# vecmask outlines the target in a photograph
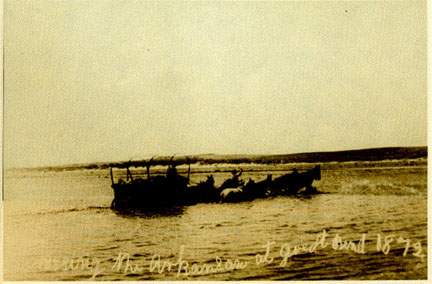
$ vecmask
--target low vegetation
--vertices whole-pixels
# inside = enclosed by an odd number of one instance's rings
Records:
[[[356,150],[328,152],[318,152],[291,154],[275,155],[223,155],[209,154],[185,156],[176,156],[175,161],[177,165],[188,164],[188,159],[191,164],[207,165],[224,164],[259,164],[266,165],[296,163],[318,163],[359,161],[361,162],[368,161],[403,160],[427,158],[427,146],[423,147],[395,147],[379,148]],[[37,168],[38,170],[51,171],[77,170],[88,169],[107,169],[111,167],[117,168],[136,167],[134,168],[146,167],[148,160],[137,160],[133,161],[127,161],[70,165],[62,166]],[[171,156],[164,157],[155,157],[152,162],[152,166],[168,166]]]

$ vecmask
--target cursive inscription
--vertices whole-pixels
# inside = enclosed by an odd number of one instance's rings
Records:
[[[211,264],[204,263],[206,264],[191,263],[183,258],[185,247],[183,244],[180,249],[177,261],[173,262],[166,260],[162,260],[160,255],[154,254],[151,259],[150,263],[148,267],[148,272],[162,274],[172,272],[176,272],[175,276],[177,277],[186,276],[184,277],[191,276],[203,275],[217,273],[230,272],[235,270],[244,269],[248,266],[248,262],[237,259],[228,259],[224,260],[219,257],[215,257],[215,262]],[[132,264],[129,254],[125,253],[119,253],[115,263],[112,268],[115,271],[123,271],[124,275],[129,273],[136,274],[146,272],[146,265],[139,263]]]
[[[39,264],[40,268],[45,270],[52,271],[89,271],[91,274],[90,280],[95,279],[103,270],[101,265],[101,261],[99,258],[79,257],[73,258],[62,258],[58,259],[44,258]]]
[[[324,249],[357,254],[365,254],[371,249],[366,246],[367,241],[375,245],[375,251],[381,252],[387,256],[391,251],[393,246],[398,244],[403,247],[402,257],[409,255],[423,259],[425,255],[420,241],[413,243],[409,238],[405,238],[401,236],[391,235],[383,236],[377,233],[375,243],[373,238],[367,238],[367,234],[363,234],[354,240],[348,240],[337,234],[331,238],[325,229],[316,236],[314,241],[293,245],[289,242],[285,242],[279,245],[273,241],[269,241],[262,247],[263,251],[254,255],[254,260],[247,260],[224,258],[217,256],[211,261],[204,263],[188,260],[185,257],[185,245],[180,246],[178,254],[175,260],[168,259],[164,259],[158,254],[153,254],[150,258],[139,260],[133,260],[128,253],[120,252],[114,259],[114,264],[108,268],[103,266],[104,262],[100,259],[96,258],[84,257],[53,259],[45,259],[38,265],[42,265],[44,270],[57,271],[89,271],[91,281],[104,272],[108,271],[121,273],[125,275],[129,275],[154,273],[167,275],[170,274],[177,278],[182,277],[196,276],[231,272],[245,269],[253,264],[257,267],[275,264],[281,267],[285,267],[289,266],[291,258],[297,255],[312,253]]]

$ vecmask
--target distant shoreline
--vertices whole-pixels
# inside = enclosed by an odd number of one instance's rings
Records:
[[[427,146],[421,147],[394,147],[376,148],[328,152],[317,152],[290,154],[272,155],[224,155],[210,154],[183,156],[178,156],[174,157],[175,165],[183,165],[188,163],[202,165],[231,164],[235,165],[246,164],[260,164],[265,165],[303,163],[320,163],[343,162],[373,162],[393,160],[400,160],[427,159]],[[104,162],[98,163],[77,164],[61,166],[25,168],[28,169],[51,171],[77,170],[88,169],[107,169],[111,167],[119,168],[132,167],[138,168],[146,166],[148,160],[138,160],[136,161]],[[154,157],[151,166],[167,166],[171,157],[168,156]]]

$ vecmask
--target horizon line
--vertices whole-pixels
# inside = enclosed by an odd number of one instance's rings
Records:
[[[296,155],[309,154],[332,153],[339,153],[355,151],[376,150],[382,149],[411,148],[428,148],[427,145],[420,146],[416,145],[417,146],[385,146],[381,147],[359,148],[340,150],[318,151],[297,152],[293,153],[275,154],[226,154],[210,153],[190,154],[158,155],[143,155],[149,157],[149,159],[152,157],[157,157],[165,159],[174,156],[182,158],[190,157],[195,156],[239,156],[249,157],[266,156],[279,156]],[[102,164],[112,164],[116,163],[137,162],[144,161],[147,159],[145,158],[134,160],[132,159],[127,160],[105,161],[82,162],[53,165],[26,166],[20,167],[13,166],[13,167],[4,168],[4,170],[29,169],[57,168],[66,167],[71,167],[86,166]]]

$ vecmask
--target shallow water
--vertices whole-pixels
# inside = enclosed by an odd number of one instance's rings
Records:
[[[9,171],[5,175],[4,230],[4,280],[86,280],[90,279],[103,280],[283,280],[342,279],[427,279],[427,166],[372,168],[342,168],[322,171],[322,179],[314,184],[318,189],[329,193],[308,198],[280,197],[233,204],[205,204],[176,208],[163,212],[118,212],[108,209],[113,197],[108,171],[90,170],[57,172]],[[310,252],[300,251],[290,257],[287,253],[289,247],[305,244],[310,248],[325,231],[326,239]],[[244,172],[242,179],[263,180],[269,172],[275,177],[285,173],[280,171]],[[355,242],[348,245],[348,249],[338,250],[337,243],[331,246],[336,236]],[[389,250],[385,255],[385,236],[395,236]],[[230,174],[219,172],[213,173],[218,184]],[[204,180],[208,173],[192,174],[193,181]],[[171,270],[161,270],[164,262],[171,263]],[[405,255],[405,244],[400,237],[411,240]],[[381,249],[377,251],[378,233],[381,237]],[[268,241],[271,245],[267,257],[265,257]],[[361,238],[364,237],[364,249],[361,249]],[[257,258],[264,261],[257,265]],[[233,270],[236,258],[237,269]]]

